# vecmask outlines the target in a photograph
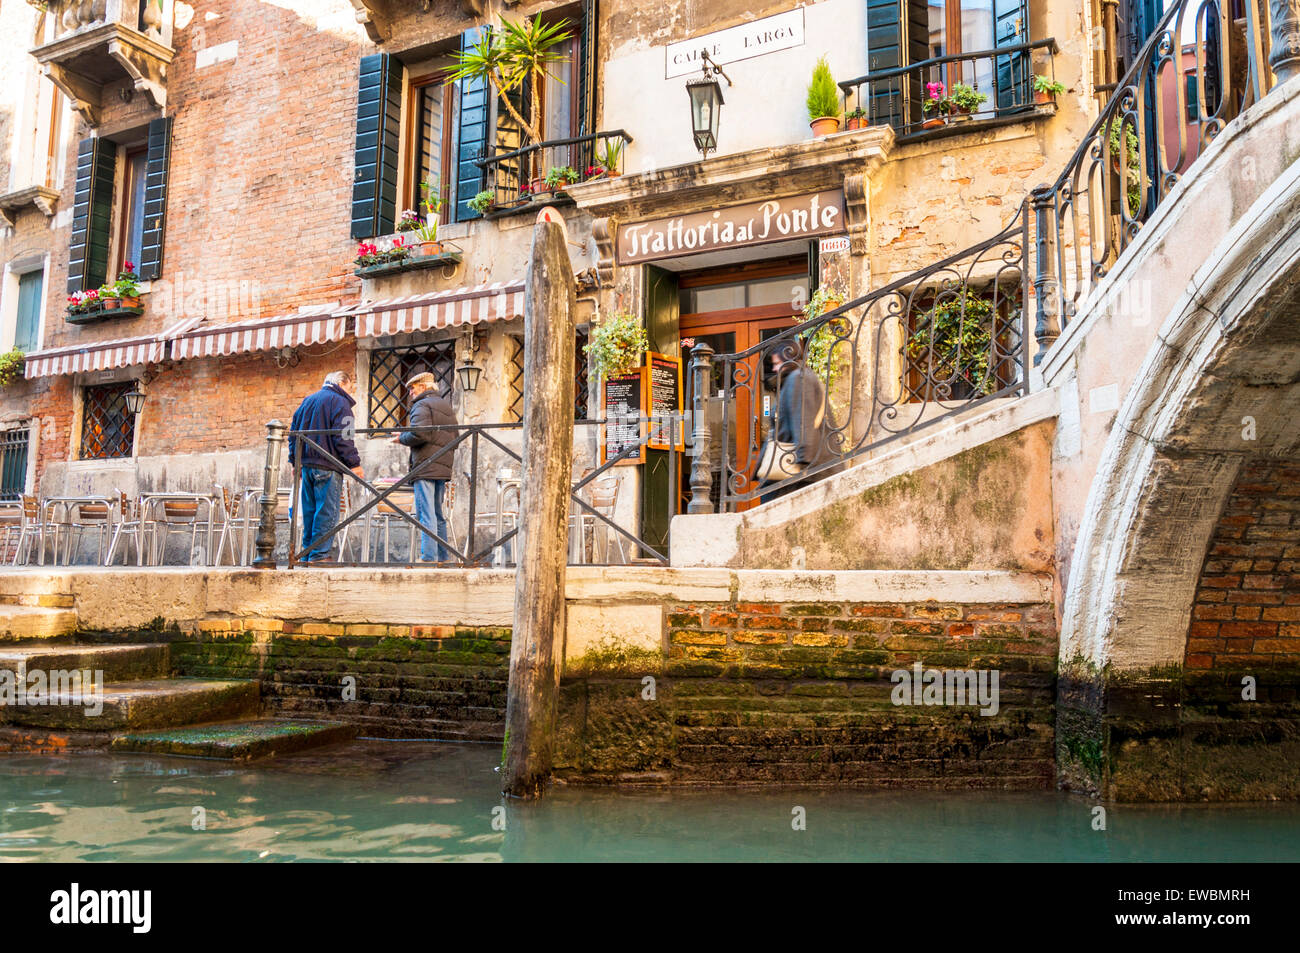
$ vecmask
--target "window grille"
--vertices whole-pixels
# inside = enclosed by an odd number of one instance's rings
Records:
[[[26,489],[26,481],[30,432],[28,428],[16,428],[0,432],[0,500],[18,500]]]
[[[135,419],[126,406],[124,395],[133,389],[133,382],[127,382],[85,387],[83,391],[83,410],[80,459],[107,459],[132,456]]]
[[[449,340],[419,345],[375,349],[371,352],[369,390],[369,426],[376,428],[403,427],[406,423],[409,400],[404,383],[417,373],[430,371],[438,380],[440,393],[451,394],[455,371],[455,342]]]

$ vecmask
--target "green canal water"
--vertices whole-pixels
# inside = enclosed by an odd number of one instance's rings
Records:
[[[627,861],[1300,861],[1300,804],[1113,806],[1106,811],[1106,831],[1094,830],[1093,802],[1057,793],[945,793],[799,789],[678,791],[558,786],[540,803],[507,802],[497,794],[496,747],[426,743],[360,742],[253,765],[138,755],[0,756],[0,861],[228,861],[273,862],[298,860]],[[806,829],[794,829],[801,812]]]

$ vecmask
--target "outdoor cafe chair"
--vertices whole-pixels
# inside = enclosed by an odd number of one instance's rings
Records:
[[[521,480],[510,468],[502,468],[496,476],[497,488],[495,510],[475,513],[475,547],[481,549],[488,542],[497,540],[518,527],[521,492]],[[515,563],[514,537],[494,547],[491,557],[493,566],[509,566]],[[470,474],[465,473],[467,480],[471,479]]]
[[[200,559],[201,565],[211,548],[216,505],[211,497],[195,494],[156,494],[143,497],[141,519],[147,546],[149,565],[161,565],[166,556],[166,545],[173,532],[185,533],[188,529],[190,538],[188,565],[195,565],[200,530],[204,530],[206,549]]]
[[[0,503],[0,559],[6,562],[16,562],[18,540],[21,538],[22,520],[22,507],[20,498]]]
[[[93,532],[96,540],[95,564],[102,564],[110,547],[116,521],[117,502],[109,498],[97,501],[71,501],[63,504],[65,518],[57,527],[63,534],[63,565],[70,565],[77,554],[87,532]],[[58,535],[56,530],[55,563],[58,555]]]
[[[613,523],[619,494],[620,482],[618,476],[611,476],[589,483],[585,488],[589,505],[603,517]],[[612,527],[586,513],[593,531],[593,559],[595,555],[594,541],[597,536],[597,528],[604,531],[598,536],[603,539],[603,562],[610,563],[611,542],[617,545],[620,563],[627,563],[623,539]]]
[[[139,499],[130,499],[124,491],[117,490],[118,502],[117,506],[118,517],[108,549],[104,559],[104,566],[112,565],[116,557],[118,544],[126,537],[130,537],[134,541],[136,550],[136,566],[143,565],[143,554]],[[123,551],[125,564],[129,565],[129,553],[124,544]]]
[[[54,536],[55,526],[46,522],[46,508],[43,502],[36,497],[24,494],[21,498],[21,521],[19,534],[14,551],[14,564],[24,563],[30,564],[33,543],[37,548],[38,563],[43,566],[47,539]]]

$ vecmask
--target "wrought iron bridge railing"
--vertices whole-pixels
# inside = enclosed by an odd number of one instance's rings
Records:
[[[484,170],[484,189],[494,191],[494,208],[503,209],[529,202],[537,196],[557,189],[545,183],[549,170],[572,169],[577,175],[577,183],[599,176],[621,175],[623,171],[625,147],[634,140],[625,130],[619,129],[569,138],[550,140],[503,152],[475,161]]]
[[[1179,0],[1166,12],[1055,181],[1032,190],[1003,230],[978,244],[811,318],[743,352],[716,356],[703,344],[692,351],[695,457],[692,463],[690,513],[714,512],[709,490],[720,475],[722,510],[745,507],[816,479],[897,439],[991,401],[1027,393],[1030,373],[1199,155],[1235,116],[1267,93],[1275,81],[1265,59],[1270,18],[1251,0],[1234,17],[1230,0]],[[1273,64],[1295,59],[1283,34]],[[720,433],[715,459],[710,459],[711,436]],[[1291,30],[1300,32],[1300,17],[1290,17]],[[1051,42],[1025,45],[1024,54]],[[944,57],[951,67],[965,58]]]
[[[1035,107],[1034,81],[1037,61],[1046,65],[1042,76],[1055,81],[1054,54],[1060,51],[1054,38],[1034,42],[1005,46],[995,49],[937,57],[902,67],[880,70],[838,84],[845,95],[845,108],[851,115],[850,103],[862,112],[863,125],[892,125],[900,137],[936,127],[947,127],[958,131],[965,122],[1021,115]],[[956,84],[963,84],[985,99],[967,112],[933,108],[952,94]],[[930,84],[942,84],[942,92],[935,88],[936,97],[930,94]]]

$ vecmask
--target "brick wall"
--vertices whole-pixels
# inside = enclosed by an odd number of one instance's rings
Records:
[[[1250,462],[1242,468],[1212,538],[1198,584],[1184,662],[1188,668],[1204,670],[1247,666],[1300,664],[1300,460]]]
[[[588,676],[566,679],[562,691],[559,769],[574,776],[697,782],[761,781],[1012,788],[1049,786],[1054,776],[1053,705],[1057,640],[1051,605],[865,604],[820,603],[778,604],[717,603],[668,605],[668,649],[653,703],[644,698],[643,676],[627,671],[622,678]],[[921,662],[923,669],[996,669],[999,673],[999,712],[986,718],[974,707],[894,705],[892,673]]]

